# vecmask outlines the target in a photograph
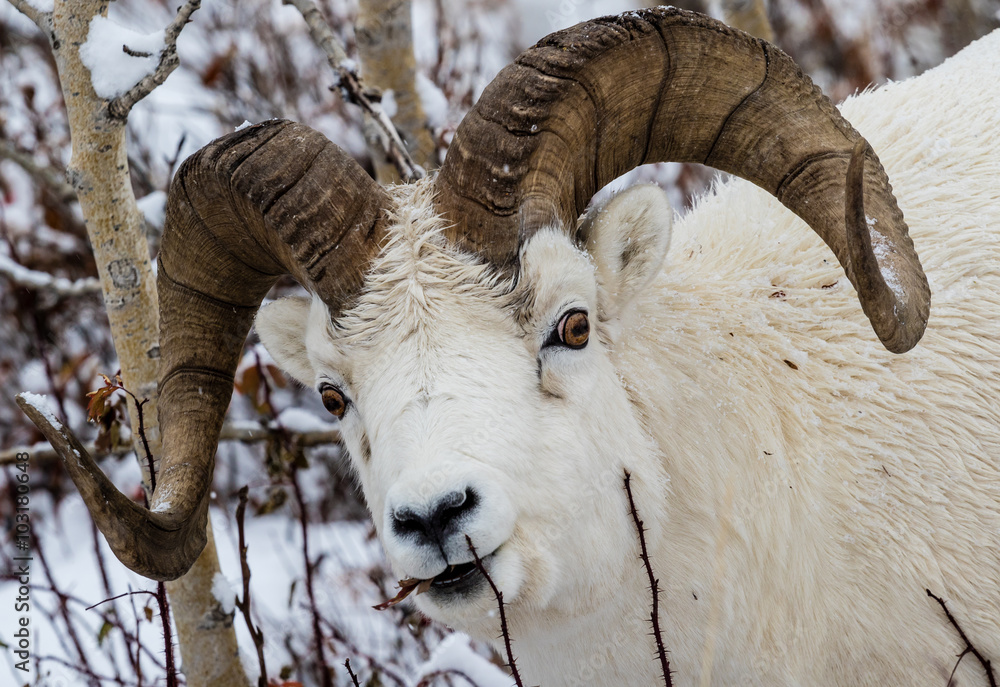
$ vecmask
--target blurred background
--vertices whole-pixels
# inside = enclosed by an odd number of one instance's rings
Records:
[[[102,466],[126,493],[141,493],[121,391],[111,396],[111,411],[100,424],[86,422],[87,395],[118,369],[93,258],[74,191],[65,180],[71,140],[49,40],[4,0],[0,0],[0,610],[6,614],[15,592],[9,539],[14,516],[12,452],[30,446],[33,527],[45,564],[34,579],[40,635],[32,684],[139,685],[162,681],[162,638],[142,596],[86,611],[88,605],[150,583],[123,570],[101,542],[60,463],[47,452],[39,434],[13,402],[23,390],[47,395],[59,418],[104,456]],[[234,435],[265,440],[227,441],[220,445],[214,499],[222,569],[235,589],[239,582],[233,495],[243,484],[250,484],[249,555],[274,678],[321,684],[303,607],[303,532],[308,532],[331,666],[349,657],[367,684],[467,684],[447,661],[495,661],[489,651],[419,617],[405,605],[380,615],[368,608],[395,593],[331,423],[316,394],[287,382],[252,337],[239,371],[230,417]],[[210,140],[244,123],[279,117],[300,121],[320,130],[374,174],[382,160],[374,159],[366,142],[361,112],[332,89],[334,74],[296,9],[274,0],[206,0],[178,41],[181,68],[133,110],[128,123],[131,180],[145,219],[151,256],[157,254],[166,190],[179,162]],[[678,0],[678,6],[707,13],[777,43],[836,103],[858,91],[922,73],[1000,25],[1000,0]],[[418,93],[432,141],[431,162],[442,160],[458,123],[499,69],[543,35],[583,20],[641,6],[613,0],[413,0],[412,19]],[[680,214],[710,182],[713,172],[699,166],[668,164],[639,168],[628,179],[654,181],[665,187]],[[120,0],[111,7],[112,19],[146,34],[171,22],[176,8],[163,0]],[[357,5],[349,0],[319,0],[320,8],[351,57],[355,57]],[[8,628],[0,626],[0,684],[24,684],[25,678],[10,665]],[[278,431],[254,435],[255,426],[311,437],[291,450]],[[280,283],[273,298],[298,290],[293,282]],[[242,633],[241,650],[253,655],[253,643]],[[485,668],[474,684],[493,684]],[[335,684],[351,684],[340,669]],[[383,101],[390,116],[394,107],[389,95]]]

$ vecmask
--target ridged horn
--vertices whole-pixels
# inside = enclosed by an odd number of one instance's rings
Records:
[[[697,13],[663,7],[597,19],[547,36],[499,73],[458,128],[437,181],[438,209],[451,224],[450,238],[496,264],[510,266],[516,261],[519,247],[540,227],[561,226],[571,232],[594,192],[640,164],[666,161],[699,162],[736,175],[759,185],[807,222],[832,249],[853,285],[878,337],[891,352],[904,352],[920,341],[929,313],[930,291],[884,170],[870,147],[864,145],[860,191],[852,206],[865,208],[864,224],[853,229],[872,233],[867,246],[851,245],[844,214],[857,218],[846,197],[848,167],[857,143],[864,140],[789,57],[772,45]],[[865,288],[872,283],[851,265],[856,251],[867,251],[862,261],[896,288]]]
[[[233,387],[233,379],[245,339],[262,299],[280,276],[289,274],[322,298],[336,315],[362,286],[363,274],[383,235],[387,194],[353,159],[315,130],[288,121],[272,120],[217,139],[187,160],[174,177],[169,194],[157,276],[160,307],[161,364],[158,393],[162,453],[150,510],[140,507],[90,471],[76,471],[88,484],[77,484],[98,524],[119,560],[135,572],[157,580],[175,579],[188,570],[204,547],[209,493],[219,435]]]

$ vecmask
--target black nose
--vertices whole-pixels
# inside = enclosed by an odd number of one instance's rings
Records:
[[[393,512],[392,527],[395,534],[401,537],[412,537],[421,543],[433,543],[442,545],[447,536],[456,532],[463,517],[477,508],[479,498],[475,490],[468,488],[463,491],[454,491],[446,494],[422,513],[408,507],[402,507]]]

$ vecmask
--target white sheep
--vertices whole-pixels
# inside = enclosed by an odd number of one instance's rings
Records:
[[[662,681],[649,621],[651,595],[622,481],[628,469],[660,591],[660,622],[676,685],[945,685],[965,644],[926,589],[941,596],[981,653],[1000,661],[1000,172],[995,137],[1000,130],[1000,32],[919,78],[853,97],[842,109],[880,153],[926,268],[934,303],[924,340],[904,356],[882,350],[857,302],[888,347],[901,352],[917,343],[926,317],[926,286],[876,159],[782,55],[763,43],[679,10],[660,8],[593,22],[542,42],[501,75],[463,125],[438,177],[383,192],[349,159],[300,127],[274,122],[235,133],[188,161],[173,186],[159,269],[165,364],[159,389],[165,455],[151,514],[103,491],[94,515],[121,559],[144,574],[164,578],[181,574],[198,553],[214,446],[243,338],[262,296],[282,271],[290,271],[319,296],[278,301],[259,311],[256,330],[276,361],[295,378],[318,389],[340,426],[377,529],[397,575],[430,584],[415,602],[424,613],[500,647],[496,600],[472,562],[471,540],[503,595],[514,649],[525,683],[545,685],[655,685]],[[576,242],[570,223],[598,185],[639,160],[702,158],[755,180],[809,220],[838,256],[770,194],[741,180],[723,183],[679,223],[669,249],[671,211],[660,191],[646,186],[624,192],[584,219]],[[724,67],[708,92],[687,92],[687,55]],[[956,671],[957,684],[984,684],[983,668],[967,656]],[[797,152],[806,120],[832,148]],[[630,92],[661,69],[668,88]],[[673,133],[689,107],[705,108],[683,133]],[[567,183],[577,156],[592,165]],[[632,128],[630,108],[653,113]],[[701,101],[720,92],[729,99],[717,108]],[[68,464],[78,485],[94,477]],[[761,106],[778,89],[783,107]],[[863,169],[866,216],[857,201]],[[789,191],[804,178],[812,191]]]

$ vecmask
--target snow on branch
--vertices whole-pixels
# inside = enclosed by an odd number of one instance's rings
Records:
[[[19,11],[32,21],[48,36],[52,36],[53,24],[53,20],[52,16],[53,8],[53,0],[10,0],[11,4]]]
[[[425,176],[425,170],[414,162],[389,116],[382,106],[380,93],[365,87],[358,72],[357,63],[350,59],[324,19],[314,0],[283,0],[285,4],[293,5],[302,15],[316,44],[327,55],[328,61],[337,74],[337,86],[346,101],[356,104],[372,118],[378,128],[383,149],[388,158],[398,170],[403,182],[412,182]]]
[[[304,448],[325,445],[333,445],[340,442],[340,432],[335,429],[317,429],[309,431],[303,431],[295,427],[279,427],[274,423],[265,427],[258,422],[243,422],[228,422],[223,426],[220,436],[220,441],[235,441],[243,443],[258,443],[283,434],[290,437],[291,441],[297,446]],[[58,452],[45,442],[40,442],[31,446],[21,446],[0,451],[0,465],[13,464],[18,454],[28,453],[34,463],[55,460],[58,456]],[[124,455],[132,452],[133,448],[131,444],[118,447],[108,451],[100,449],[92,443],[83,445],[89,454],[98,456],[109,455]]]
[[[75,280],[54,276],[48,273],[27,268],[8,257],[0,254],[0,275],[5,277],[18,286],[34,290],[48,290],[60,296],[69,297],[101,293],[101,285],[99,280],[91,277]]]
[[[166,28],[162,37],[157,33],[138,44],[129,45],[127,40],[122,43],[122,55],[134,61],[144,62],[155,59],[156,52],[155,48],[159,48],[159,60],[142,66],[153,68],[141,73],[145,74],[139,81],[119,95],[112,96],[107,110],[112,117],[125,120],[132,107],[165,81],[168,76],[179,66],[176,43],[181,32],[193,13],[200,8],[201,0],[188,0],[179,9],[175,18]],[[95,17],[91,25],[92,38],[97,39],[93,34],[95,22],[104,17]],[[95,89],[101,97],[107,97],[97,90],[97,81],[95,77]],[[96,76],[95,70],[88,64],[92,74]],[[88,36],[88,46],[92,40]],[[81,59],[84,53],[81,47]],[[159,42],[162,38],[162,48]]]
[[[30,153],[20,150],[12,143],[6,140],[0,140],[0,159],[9,160],[20,167],[35,179],[43,184],[58,196],[60,201],[69,202],[76,199],[76,192],[69,183],[65,181],[64,176],[55,169],[38,164]]]

